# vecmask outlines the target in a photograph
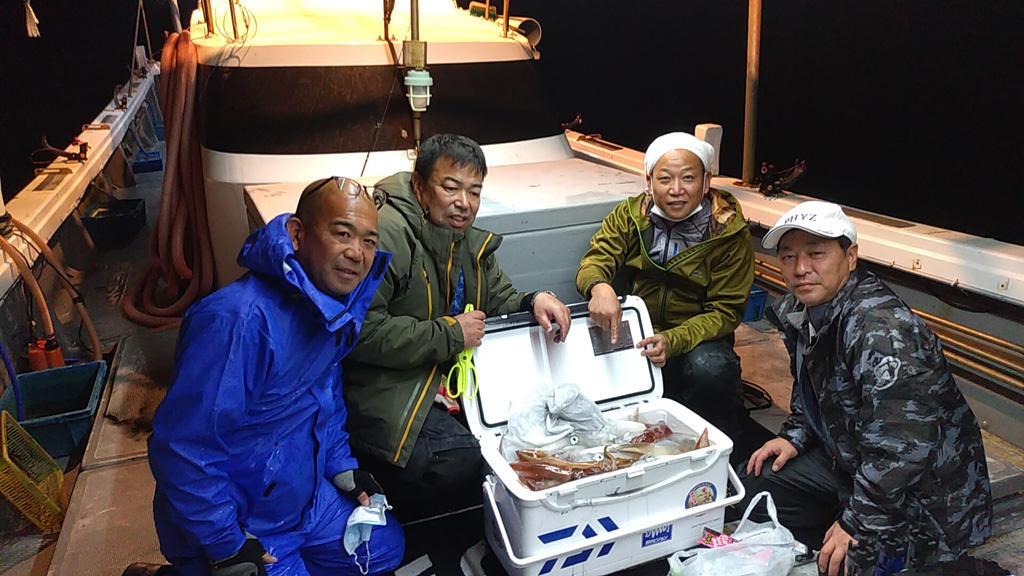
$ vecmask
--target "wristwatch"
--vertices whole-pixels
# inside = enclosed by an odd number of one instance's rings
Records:
[[[549,294],[557,299],[557,295],[554,292],[545,290],[546,291],[535,291],[531,296],[529,303],[529,307],[532,311],[535,301],[536,297],[540,294]]]
[[[586,292],[586,296],[587,300],[590,300],[592,296],[592,290],[599,284],[611,284],[605,280],[596,280],[587,287]]]

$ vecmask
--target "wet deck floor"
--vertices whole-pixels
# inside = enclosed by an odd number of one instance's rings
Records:
[[[152,521],[151,502],[154,484],[145,457],[145,435],[100,416],[96,420],[88,448],[67,475],[69,489],[74,488],[67,520],[58,542],[30,531],[19,538],[6,539],[0,557],[0,575],[13,576],[52,574],[117,576],[132,561],[162,562]],[[129,247],[101,253],[95,269],[90,271],[82,290],[105,346],[119,344],[99,412],[106,415],[112,400],[119,403],[116,386],[148,379],[160,382],[168,376],[176,331],[155,331],[129,323],[120,313],[119,299],[145,269],[148,232],[157,212],[161,173],[137,174],[138,186],[122,194],[146,198],[150,225]],[[504,573],[482,539],[483,514],[479,506],[450,515],[407,525],[408,555],[396,576],[500,575]],[[985,438],[996,501],[994,536],[974,553],[977,557],[995,560],[1014,574],[1024,574],[1024,479],[1024,458],[1018,450],[994,437]],[[755,420],[770,431],[776,431],[788,413],[790,380],[788,359],[777,333],[764,321],[741,327],[737,334],[737,350],[743,360],[744,379],[762,387],[774,402],[771,407],[751,413]],[[625,571],[628,576],[664,575],[668,569],[664,561],[659,561]],[[791,575],[816,575],[813,564],[793,569]],[[436,534],[447,534],[440,545]]]

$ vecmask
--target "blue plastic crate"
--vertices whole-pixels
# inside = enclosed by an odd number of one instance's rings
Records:
[[[759,321],[763,316],[768,294],[766,290],[758,286],[754,285],[751,289],[746,312],[743,321],[748,322]]]
[[[148,152],[144,150],[139,150],[135,157],[132,166],[133,173],[142,173],[159,171],[163,169],[162,157],[160,151],[156,150]]]
[[[90,431],[93,416],[96,412],[107,371],[106,364],[100,360],[80,364],[23,374],[18,376],[24,405],[25,419],[18,423],[55,459],[69,456]],[[0,409],[16,415],[16,407],[13,388],[9,387],[0,398]]]

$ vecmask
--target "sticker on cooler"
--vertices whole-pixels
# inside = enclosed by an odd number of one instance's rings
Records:
[[[717,496],[717,490],[713,483],[707,482],[701,482],[692,488],[688,493],[685,505],[687,509],[702,505],[711,503],[715,501]]]
[[[663,543],[672,539],[672,530],[673,526],[672,523],[649,530],[642,533],[642,539],[641,548]]]
[[[588,561],[594,553],[596,548],[586,548],[563,558],[551,558],[546,561],[539,572],[540,575],[551,573],[562,559],[560,569],[569,568]],[[538,539],[546,545],[558,542],[573,537],[580,525],[573,525],[561,529],[538,535]],[[597,525],[605,532],[610,533],[619,529],[618,525],[608,516],[597,519]],[[587,540],[596,536],[600,533],[588,523],[584,525],[581,533]],[[608,554],[612,551],[615,541],[603,544],[597,552],[595,558],[599,558]]]

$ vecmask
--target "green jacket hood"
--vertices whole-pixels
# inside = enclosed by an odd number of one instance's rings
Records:
[[[741,206],[732,194],[712,188],[707,195],[711,203],[711,210],[712,216],[709,224],[710,238],[714,238],[736,234],[748,226],[743,216]],[[629,210],[629,214],[637,228],[638,232],[642,232],[652,227],[653,224],[649,216],[653,201],[650,195],[643,193],[626,200]],[[671,266],[671,259],[665,266]]]
[[[418,236],[422,228],[426,223],[425,214],[416,197],[412,185],[412,172],[399,172],[383,179],[375,184],[375,188],[382,190],[388,194],[387,203],[399,212],[412,229],[413,234]]]
[[[415,195],[412,185],[412,172],[400,172],[378,182],[375,187],[388,193],[387,205],[392,207],[405,221],[411,232],[426,249],[439,258],[444,258],[451,244],[465,240],[470,247],[483,249],[480,255],[483,260],[492,255],[500,246],[503,240],[500,235],[472,226],[464,232],[459,232],[433,224],[427,218]],[[382,209],[382,217],[387,217],[387,211]]]

